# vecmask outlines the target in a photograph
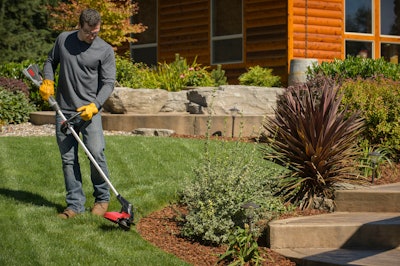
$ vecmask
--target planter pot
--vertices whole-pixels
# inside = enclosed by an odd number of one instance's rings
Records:
[[[302,84],[306,82],[307,81],[306,76],[306,72],[308,67],[313,65],[314,64],[318,64],[318,60],[316,59],[300,58],[302,59],[292,59],[290,62],[290,71],[288,81],[288,86],[292,86]]]

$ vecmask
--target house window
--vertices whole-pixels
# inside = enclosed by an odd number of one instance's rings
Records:
[[[400,16],[399,18],[400,12],[400,1],[396,0],[381,0],[381,34],[383,35],[387,35],[400,36]]]
[[[345,30],[344,34],[345,44],[345,55],[360,56],[372,58],[378,58],[382,57],[387,61],[398,63],[398,55],[400,51],[400,0],[345,0]]]
[[[386,61],[398,64],[398,56],[400,53],[400,44],[386,43],[382,43],[381,46],[381,57],[385,58]]]
[[[148,27],[144,32],[139,34],[135,34],[133,37],[139,41],[131,44],[131,57],[134,62],[142,62],[148,65],[157,65],[157,0],[137,0],[139,7],[138,14],[132,17],[133,23],[141,23]]]
[[[243,62],[243,7],[242,0],[213,0],[211,7],[211,23],[212,27],[211,48],[211,60],[212,64],[234,63]]]
[[[368,58],[372,58],[372,42],[346,40],[345,45],[345,49],[346,55],[359,56],[359,57]]]
[[[371,34],[372,32],[372,0],[346,0],[345,11],[345,28],[346,32],[362,33]]]

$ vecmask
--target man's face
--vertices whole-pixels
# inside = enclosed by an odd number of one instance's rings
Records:
[[[80,28],[79,33],[79,38],[80,40],[85,42],[91,44],[93,41],[97,36],[100,30],[100,23],[95,26],[90,26],[86,23],[84,23],[83,27]]]

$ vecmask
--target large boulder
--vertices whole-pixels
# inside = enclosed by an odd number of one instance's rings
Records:
[[[111,95],[104,105],[104,110],[111,113],[120,114],[128,113],[147,114],[154,114],[159,113],[161,109],[166,103],[168,99],[168,93],[166,90],[156,89],[136,89],[121,87],[116,87]]]
[[[190,113],[204,114],[209,113],[217,115],[228,115],[232,114],[232,109],[237,109],[241,115],[262,115],[273,114],[276,103],[277,95],[283,92],[282,88],[271,88],[247,86],[226,85],[216,88],[198,88],[188,91],[189,109]]]
[[[179,91],[177,92],[169,92],[167,101],[163,107],[161,108],[160,112],[187,112],[187,110],[189,102],[187,98],[187,91]]]

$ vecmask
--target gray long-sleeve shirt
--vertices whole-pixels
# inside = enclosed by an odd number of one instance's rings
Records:
[[[78,31],[64,32],[57,37],[54,47],[49,53],[48,58],[44,65],[44,78],[54,80],[54,74],[59,64],[60,67],[56,98],[58,103],[63,111],[70,112],[75,112],[77,108],[93,102],[100,109],[112,92],[114,87],[116,72],[115,57],[114,52],[111,46],[99,37],[96,37],[91,44],[79,40],[77,35]]]

